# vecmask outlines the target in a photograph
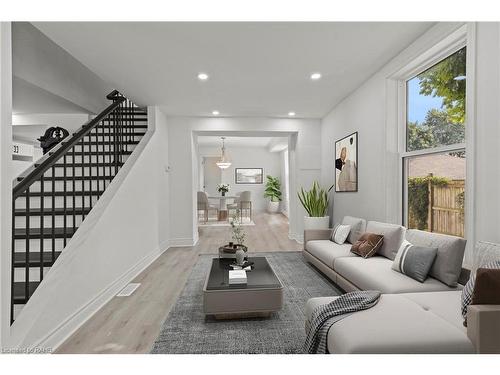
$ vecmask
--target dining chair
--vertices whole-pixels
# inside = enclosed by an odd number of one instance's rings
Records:
[[[205,223],[208,222],[208,215],[210,210],[214,210],[218,213],[219,207],[213,204],[210,204],[207,193],[202,191],[198,191],[197,194],[197,210],[199,216],[199,212],[199,211],[203,211],[204,215]]]
[[[239,206],[241,218],[241,222],[243,218],[243,212],[246,211],[249,215],[249,219],[252,220],[252,206],[251,195],[251,191],[242,191],[240,195],[239,202]]]
[[[233,203],[229,204],[226,205],[228,212],[228,219],[230,216],[230,211],[233,210],[237,210],[239,209],[239,205],[241,192],[237,192],[236,194],[235,192],[235,197]]]

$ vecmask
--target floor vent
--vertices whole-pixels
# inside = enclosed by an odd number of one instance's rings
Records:
[[[141,284],[139,283],[130,283],[119,292],[116,296],[119,297],[126,297],[131,295]]]

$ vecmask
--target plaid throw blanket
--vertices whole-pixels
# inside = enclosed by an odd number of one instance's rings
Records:
[[[327,341],[327,337],[330,327],[336,322],[348,316],[357,311],[365,310],[374,306],[378,301],[381,293],[377,291],[357,291],[349,293],[343,295],[328,304],[319,306],[314,310],[311,319],[311,323],[303,349],[304,353],[313,354],[328,354]]]

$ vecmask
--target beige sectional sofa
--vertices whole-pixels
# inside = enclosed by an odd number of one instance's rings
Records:
[[[367,222],[361,218],[345,217],[343,223],[353,225],[348,239],[349,243],[339,245],[329,240],[332,230],[306,230],[304,234],[304,255],[306,259],[345,291],[364,290],[378,290],[383,293],[378,303],[373,308],[352,314],[334,324],[328,334],[328,348],[330,353],[472,353],[482,351],[497,351],[499,339],[491,338],[491,331],[500,336],[500,324],[486,331],[477,321],[485,321],[489,307],[475,306],[468,330],[464,327],[461,312],[461,286],[458,282],[466,241],[456,237],[405,229],[401,226],[376,222]],[[428,277],[423,284],[390,268],[404,238],[416,245],[438,247],[438,254]],[[351,244],[365,231],[384,235],[384,244],[376,256],[365,259],[350,252]],[[311,299],[306,304],[306,330],[313,311],[317,306],[328,303],[338,297],[320,297]],[[492,318],[491,311],[487,319],[500,319],[500,307]]]

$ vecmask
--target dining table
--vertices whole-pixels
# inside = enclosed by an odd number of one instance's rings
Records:
[[[234,196],[230,196],[226,195],[224,196],[208,196],[209,201],[210,200],[217,200],[219,201],[218,220],[219,221],[224,221],[228,220],[227,200],[233,200],[233,201],[238,197]]]

